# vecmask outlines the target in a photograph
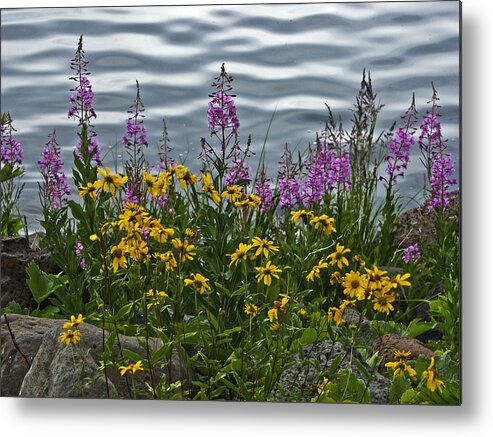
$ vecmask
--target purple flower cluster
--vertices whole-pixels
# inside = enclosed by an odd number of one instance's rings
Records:
[[[420,126],[421,132],[419,138],[420,148],[423,150],[429,150],[432,154],[439,152],[443,148],[443,144],[441,138],[441,129],[438,115],[430,111],[423,119]]]
[[[87,76],[81,76],[75,80],[78,81],[78,86],[72,91],[76,91],[75,96],[73,93],[70,97],[70,103],[71,105],[69,109],[68,116],[70,118],[79,119],[79,125],[88,124],[91,118],[96,118],[96,114],[93,105],[94,95],[90,81]]]
[[[241,181],[248,181],[248,185],[251,180],[251,166],[246,163],[244,159],[236,159],[232,161],[230,172],[226,174],[225,179],[226,186],[230,186],[235,184]]]
[[[89,139],[88,151],[89,155],[91,155],[93,160],[98,164],[96,165],[102,166],[103,164],[101,159],[100,152],[99,142],[96,136]],[[76,148],[76,154],[82,161],[82,142],[80,139],[77,141]]]
[[[237,134],[240,124],[237,114],[237,110],[233,98],[222,91],[218,91],[212,94],[212,99],[208,105],[208,125],[211,133],[217,133],[219,129],[226,129],[231,128],[233,133]]]
[[[404,128],[400,127],[392,138],[388,146],[388,155],[384,158],[387,162],[386,173],[388,176],[388,182],[391,184],[395,184],[398,177],[404,177],[404,171],[407,167],[410,159],[410,148],[414,145],[415,141],[413,135]]]
[[[21,165],[24,157],[24,153],[19,141],[11,136],[11,126],[1,124],[1,135],[0,158],[0,163],[13,166],[16,165]]]
[[[318,147],[315,153],[311,151],[307,168],[307,172],[303,186],[303,200],[305,205],[309,206],[322,199],[323,195],[331,193],[341,183],[348,192],[351,185],[351,174],[350,156],[347,152],[341,156],[336,156],[336,151],[328,147]]]
[[[86,268],[86,262],[83,256],[82,251],[84,248],[84,247],[80,241],[76,241],[75,246],[74,244],[74,249],[76,256],[81,258],[80,265],[81,268],[84,269]]]
[[[279,188],[279,194],[280,204],[281,208],[285,208],[292,209],[296,205],[301,204],[302,199],[301,192],[301,186],[300,181],[296,179],[283,178],[278,180]]]
[[[430,181],[431,195],[428,204],[428,208],[430,211],[436,208],[440,208],[444,212],[451,202],[452,194],[448,191],[451,185],[457,184],[457,180],[453,176],[455,172],[453,157],[449,154],[437,155],[433,157],[432,164]]]
[[[273,201],[274,194],[269,182],[266,178],[264,169],[262,169],[260,173],[259,178],[256,182],[255,187],[255,194],[261,199],[260,212],[266,212],[270,207],[274,205],[274,199]]]
[[[70,189],[65,172],[62,169],[63,164],[60,155],[60,149],[56,141],[55,131],[50,136],[48,142],[42,152],[42,158],[37,162],[43,179],[43,183],[41,195],[43,208],[52,209],[59,209],[63,201],[67,201],[70,194]]]
[[[122,143],[128,147],[135,147],[146,146],[148,145],[147,138],[147,130],[144,124],[134,116],[126,120],[126,132],[122,139]]]
[[[415,261],[422,257],[421,256],[418,244],[417,243],[407,247],[403,250],[403,254],[402,258],[405,263],[407,264],[411,262],[411,261]]]

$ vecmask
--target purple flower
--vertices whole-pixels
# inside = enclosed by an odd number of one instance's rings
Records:
[[[93,157],[91,158],[98,164],[96,165],[102,166],[103,164],[100,155],[100,151],[99,142],[96,136],[89,139],[88,151],[89,155]],[[82,161],[82,142],[80,139],[77,141],[76,148],[76,154]]]
[[[431,194],[428,203],[428,210],[439,209],[444,212],[450,203],[452,198],[452,193],[449,192],[449,188],[453,185],[457,184],[457,180],[453,176],[455,172],[454,164],[452,156],[449,154],[440,155],[438,154],[432,158],[432,162],[430,182],[430,188]]]
[[[84,248],[83,244],[79,241],[76,241],[75,246],[74,244],[74,249],[76,256],[81,257],[82,255],[82,251]]]
[[[280,163],[281,167],[278,177],[279,201],[281,208],[286,208],[291,209],[296,205],[300,205],[302,200],[301,189],[301,183],[297,175],[298,171],[293,161],[291,152],[286,144],[285,150]]]
[[[299,180],[293,179],[287,179],[286,178],[278,180],[279,188],[279,196],[281,209],[282,208],[292,209],[295,206],[301,203],[302,199],[301,192],[301,184]]]
[[[305,205],[309,206],[316,202],[321,200],[324,195],[329,194],[340,185],[343,185],[345,191],[349,191],[351,184],[351,175],[350,156],[347,152],[340,157],[336,156],[335,150],[325,146],[318,146],[314,152],[311,148],[307,166],[307,171],[303,186],[303,200]]]
[[[142,120],[145,109],[140,96],[140,87],[138,81],[136,83],[136,97],[128,112],[131,116],[126,120],[126,131],[122,138],[122,142],[125,146],[129,157],[125,162],[125,167],[128,178],[128,182],[126,186],[126,201],[139,204],[145,195],[142,189],[142,173],[146,164],[143,152],[143,148],[148,146],[147,135],[147,130]]]
[[[12,133],[14,130],[11,124],[11,119],[9,114],[7,114],[8,120],[7,124],[0,124],[1,132],[0,159],[0,163],[13,166],[16,165],[21,165],[24,157],[24,153],[22,148],[18,140],[12,137]]]
[[[403,251],[403,255],[402,257],[403,261],[407,264],[411,262],[411,261],[415,261],[419,259],[421,256],[417,242],[416,244],[406,247]]]
[[[233,98],[222,91],[218,91],[212,94],[212,99],[208,105],[208,124],[211,134],[216,133],[220,130],[231,128],[232,131],[235,135],[238,131],[240,124],[237,114],[237,110]]]
[[[72,90],[77,93],[70,96],[70,106],[68,114],[69,118],[79,119],[79,125],[88,124],[91,118],[96,118],[96,114],[93,105],[94,95],[90,81],[87,76],[80,76],[74,79],[79,84]]]
[[[245,161],[241,159],[234,159],[231,166],[230,172],[226,174],[225,180],[226,186],[231,186],[241,181],[248,181],[247,186],[251,180],[250,172],[251,174],[251,166],[245,163]]]
[[[40,187],[40,197],[43,208],[52,209],[57,209],[61,208],[62,202],[67,201],[70,194],[70,187],[67,181],[66,175],[62,170],[63,164],[60,155],[60,149],[56,141],[55,131],[50,135],[48,142],[41,153],[42,158],[37,162],[43,179],[43,183]]]
[[[415,141],[414,136],[404,128],[399,128],[392,138],[388,146],[388,153],[384,160],[387,161],[386,173],[389,177],[388,182],[391,184],[395,184],[398,177],[404,177],[404,171],[407,167],[410,159],[410,148],[414,145]]]
[[[264,168],[260,172],[259,178],[256,182],[255,187],[255,194],[261,199],[260,212],[266,212],[270,207],[274,205],[274,199],[273,201],[274,194],[271,187],[269,182],[266,178]]]

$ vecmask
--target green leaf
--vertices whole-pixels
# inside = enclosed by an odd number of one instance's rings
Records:
[[[406,330],[409,336],[414,338],[432,329],[436,326],[436,323],[430,322],[424,322],[419,320],[421,319],[413,319],[409,324]]]
[[[317,339],[318,336],[317,331],[315,328],[310,327],[310,328],[305,329],[299,341],[301,346],[305,346],[314,343]]]
[[[407,390],[411,388],[411,384],[409,379],[400,376],[396,376],[392,381],[390,389],[390,403],[397,404],[401,403],[402,397]]]
[[[417,394],[415,390],[411,388],[408,388],[402,395],[400,399],[400,404],[414,404],[416,400],[416,396]]]
[[[46,273],[42,271],[34,261],[31,261],[27,267],[26,266],[26,271],[29,277],[27,283],[32,293],[34,298],[39,305],[54,292],[53,282]]]

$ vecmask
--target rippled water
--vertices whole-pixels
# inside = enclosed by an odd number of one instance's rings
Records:
[[[196,163],[201,136],[208,136],[206,111],[211,80],[218,74],[221,63],[225,62],[227,71],[235,77],[234,88],[243,141],[252,133],[254,151],[260,151],[273,111],[277,109],[267,143],[267,161],[274,174],[285,143],[302,149],[314,139],[314,132],[322,128],[326,116],[325,103],[347,120],[364,69],[371,71],[374,88],[384,105],[378,125],[388,128],[408,107],[415,91],[419,114],[425,113],[433,81],[439,92],[444,134],[458,162],[459,151],[459,2],[289,4],[274,5],[141,7],[123,8],[58,8],[1,10],[1,111],[10,111],[25,151],[26,171],[22,210],[33,224],[39,213],[37,161],[48,134],[56,128],[65,163],[70,164],[76,136],[75,122],[67,118],[70,81],[69,61],[73,57],[80,34],[84,34],[84,45],[95,93],[96,128],[104,152],[117,143],[120,148],[128,108],[135,96],[135,79],[140,81],[150,139],[149,159],[153,159],[162,128],[162,118],[166,118],[173,148],[192,166]],[[411,195],[423,184],[423,174],[416,149],[407,176],[401,187],[403,194]]]

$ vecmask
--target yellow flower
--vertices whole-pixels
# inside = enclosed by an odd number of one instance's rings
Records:
[[[154,257],[159,260],[165,264],[166,271],[170,271],[177,267],[177,262],[175,258],[173,253],[170,251],[168,251],[164,253],[154,253]]]
[[[76,344],[80,341],[81,335],[80,330],[74,330],[68,329],[68,330],[61,333],[59,339],[60,337],[60,342],[61,342],[67,346],[71,344]]]
[[[128,251],[127,243],[123,240],[122,239],[117,246],[113,246],[110,253],[114,256],[112,264],[114,273],[120,268],[127,268],[127,261],[125,255]]]
[[[301,317],[306,317],[307,313],[306,309],[302,308],[301,307],[298,311],[298,315]]]
[[[271,265],[271,261],[268,261],[265,267],[255,267],[255,269],[259,272],[256,277],[259,283],[263,280],[265,285],[270,286],[272,281],[272,277],[279,279],[278,273],[282,272],[282,269],[276,268],[278,267],[272,264]]]
[[[270,322],[274,322],[273,321],[278,319],[278,309],[274,307],[268,310],[268,317]]]
[[[279,252],[279,247],[274,245],[274,242],[267,239],[263,239],[259,237],[253,237],[251,245],[253,247],[257,247],[255,254],[256,257],[263,253],[263,255],[267,258],[269,257],[269,253]]]
[[[307,224],[309,220],[313,217],[313,212],[304,210],[300,210],[296,211],[291,211],[290,213],[292,222],[295,223],[300,220],[305,224]]]
[[[336,271],[337,272],[333,272],[330,277],[330,283],[331,285],[335,285],[337,283],[342,283],[343,281],[340,272]]]
[[[339,308],[335,307],[330,307],[328,311],[328,320],[330,323],[333,319],[336,324],[337,327],[341,326],[345,323],[345,319],[343,317],[342,312]]]
[[[334,218],[330,218],[326,215],[320,215],[322,216],[317,216],[313,217],[310,221],[310,223],[314,225],[315,229],[317,229],[321,228],[327,234],[329,234],[337,230],[333,227],[333,224],[335,220]]]
[[[121,376],[126,375],[124,374],[128,371],[134,374],[138,371],[143,371],[144,369],[142,365],[142,361],[140,360],[135,363],[127,366],[120,366],[119,368]]]
[[[236,207],[241,208],[245,207],[254,208],[262,203],[261,202],[261,198],[254,194],[244,194],[242,198],[234,203]]]
[[[350,252],[351,250],[348,248],[346,248],[338,243],[336,245],[336,251],[328,255],[327,259],[331,257],[331,260],[329,264],[332,266],[336,264],[339,269],[343,269],[343,264],[348,267],[349,263],[347,259],[344,255],[345,254]]]
[[[415,380],[417,373],[410,365],[408,365],[405,359],[400,359],[394,362],[389,362],[385,364],[385,367],[391,368],[394,372],[393,375],[394,379],[397,376],[406,377],[406,372],[408,377],[409,377],[413,380]]]
[[[408,273],[401,275],[399,274],[395,277],[391,279],[390,280],[391,287],[396,288],[399,286],[409,286],[412,284],[406,280],[412,276]]]
[[[229,186],[222,192],[221,197],[223,198],[227,196],[228,196],[228,200],[233,203],[240,199],[242,195],[242,191],[243,189],[241,186],[237,185],[231,185],[233,186]]]
[[[211,196],[213,201],[218,205],[221,201],[221,197],[220,197],[218,192],[214,186],[212,182],[212,175],[209,173],[202,173],[202,189],[204,193],[210,193]]]
[[[75,316],[71,315],[70,320],[70,322],[66,322],[63,326],[64,329],[70,328],[74,328],[78,326],[79,324],[83,323],[85,318],[81,315],[83,314],[79,314],[77,318]]]
[[[258,315],[259,309],[256,305],[252,304],[246,304],[245,307],[245,313],[248,315],[252,315],[250,316],[255,317]]]
[[[355,272],[351,270],[351,272],[346,274],[342,284],[344,288],[344,293],[349,295],[352,298],[356,297],[359,300],[363,300],[365,297],[365,293],[367,289],[368,285],[368,278],[364,275],[362,276],[359,272]]]
[[[187,188],[190,185],[197,183],[197,177],[195,174],[191,174],[188,169],[189,168],[184,168],[182,172],[177,173],[177,177],[180,183],[180,187],[183,189]]]
[[[168,238],[173,236],[175,231],[171,228],[165,228],[160,224],[158,220],[156,220],[157,223],[153,226],[150,229],[149,235],[154,238],[157,242],[162,243],[163,243],[167,242]]]
[[[128,181],[128,177],[126,176],[123,177],[118,174],[111,174],[109,167],[105,167],[105,171],[99,168],[98,167],[97,171],[102,177],[101,184],[102,182],[102,187],[104,191],[110,191],[114,197],[116,191],[124,184]]]
[[[193,260],[193,258],[196,254],[196,252],[194,252],[195,246],[189,242],[190,241],[186,239],[182,241],[180,239],[176,238],[172,240],[172,243],[175,248],[179,250],[180,256],[179,258],[181,263],[185,262],[187,260]]]
[[[142,173],[143,177],[143,182],[146,187],[147,187],[147,191],[153,194],[153,196],[155,195],[153,190],[154,188],[155,183],[157,182],[157,178],[155,177],[151,174],[145,171]],[[156,195],[159,194],[158,192]]]
[[[340,304],[339,309],[342,311],[348,307],[350,307],[348,306],[354,307],[356,303],[356,300],[342,300],[344,301]]]
[[[306,277],[306,279],[313,282],[315,278],[315,277],[320,278],[320,273],[321,269],[326,268],[328,268],[328,264],[322,260],[320,260],[318,264],[313,267]]]
[[[366,264],[363,258],[360,254],[355,254],[357,255],[354,255],[353,259],[357,262],[358,262],[360,266],[364,266]]]
[[[429,390],[433,392],[438,389],[441,394],[442,388],[445,385],[443,381],[437,378],[438,375],[434,367],[434,357],[432,357],[430,364],[427,369],[423,372],[422,376],[426,381],[426,386]]]
[[[185,279],[184,281],[185,285],[190,286],[191,286],[197,290],[201,294],[203,294],[206,288],[210,290],[211,287],[206,283],[210,280],[205,277],[199,273],[195,274],[192,273],[190,278]]]
[[[252,245],[247,245],[243,243],[240,243],[237,249],[234,253],[230,254],[227,254],[227,256],[231,257],[231,261],[229,264],[229,268],[233,264],[237,265],[240,260],[246,260],[248,257],[248,252],[252,247]]]
[[[93,183],[89,182],[88,182],[86,187],[83,186],[79,187],[79,194],[81,197],[85,197],[87,195],[94,200],[96,200],[97,194],[97,190],[101,188],[102,184],[102,181],[98,180]]]
[[[133,260],[138,261],[143,257],[147,257],[148,253],[149,253],[149,249],[145,241],[137,238],[137,239],[134,238],[127,241],[127,251]]]
[[[168,294],[163,291],[155,291],[151,288],[147,293],[146,291],[146,296],[150,298],[151,301],[147,304],[147,309],[149,309],[153,306],[158,306],[163,298],[168,297]]]
[[[393,355],[395,360],[398,360],[402,359],[407,360],[411,356],[411,352],[410,351],[396,350],[395,350]]]
[[[374,291],[373,295],[374,297],[372,301],[374,304],[373,309],[381,313],[386,313],[388,316],[391,310],[392,312],[394,309],[392,302],[394,302],[396,297],[394,292],[389,293],[388,288],[380,291]]]
[[[281,301],[277,300],[274,301],[274,308],[279,309],[282,311],[285,311],[285,309],[290,300],[290,298],[286,296],[284,297],[282,297]]]
[[[270,330],[274,333],[275,333],[280,330],[281,325],[278,322],[274,322],[270,324]]]
[[[382,271],[376,266],[374,266],[373,270],[369,269],[365,267],[365,269],[368,275],[370,289],[372,290],[379,289],[383,288],[388,281],[387,271]]]
[[[93,234],[91,235],[90,235],[89,239],[92,241],[100,241],[100,239],[97,234]]]

